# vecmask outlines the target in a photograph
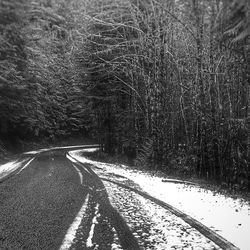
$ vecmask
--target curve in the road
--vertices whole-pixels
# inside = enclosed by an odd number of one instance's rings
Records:
[[[67,231],[78,213],[87,194],[87,190],[80,183],[79,178],[72,166],[71,162],[68,162],[64,155],[52,155],[48,156],[37,156],[29,165],[25,165],[32,159],[25,159],[21,167],[27,166],[18,174],[12,173],[11,177],[0,183],[0,195],[1,199],[0,206],[0,249],[22,250],[27,249],[59,249]]]
[[[101,180],[100,179],[96,173],[91,169],[90,164],[84,164],[80,162],[75,158],[71,156],[69,156],[81,166],[86,169],[93,174],[99,183],[100,183],[102,179],[103,181],[107,181],[120,186],[136,193],[151,201],[165,209],[166,209],[172,213],[180,218],[194,228],[223,249],[226,250],[239,250],[239,248],[234,245],[223,237],[218,234],[192,217],[188,215],[176,208],[171,205],[156,198],[152,196],[147,193],[134,188],[112,180],[105,178],[101,178]],[[104,183],[100,184],[100,185],[104,187]]]
[[[139,250],[140,248],[136,239],[132,233],[129,227],[118,211],[112,206],[109,200],[107,192],[105,187],[103,183],[96,173],[92,170],[90,164],[83,164],[77,161],[75,158],[66,156],[68,159],[73,160],[74,164],[79,168],[79,167],[83,170],[82,174],[88,175],[88,179],[89,179],[91,183],[88,183],[90,195],[97,201],[95,202],[100,204],[99,211],[102,215],[108,218],[111,224],[114,228],[118,236],[121,245],[124,250]]]

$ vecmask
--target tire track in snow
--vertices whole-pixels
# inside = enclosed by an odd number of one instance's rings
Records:
[[[87,194],[86,198],[80,210],[75,218],[73,222],[69,228],[65,236],[61,246],[60,246],[59,250],[68,250],[71,246],[73,243],[74,238],[75,240],[77,230],[79,227],[81,223],[83,217],[86,211],[88,204],[89,198],[89,194]]]
[[[75,169],[78,173],[80,178],[80,183],[82,186],[83,182],[83,176],[80,170],[73,164],[72,164]]]
[[[188,215],[176,208],[167,203],[164,202],[152,196],[147,193],[131,187],[112,180],[105,178],[101,178],[102,180],[111,182],[112,183],[120,186],[136,193],[151,201],[169,211],[180,218],[194,228],[223,249],[228,250],[239,250],[239,248],[215,232],[192,217]],[[71,157],[80,164],[84,166],[83,162],[81,162],[74,157],[72,155]]]
[[[67,154],[67,158],[76,164],[86,174],[91,178],[92,182],[93,183],[89,184],[94,186],[89,186],[90,194],[94,196],[97,204],[99,204],[98,208],[100,211],[101,216],[107,217],[115,232],[114,237],[114,241],[113,243],[115,247],[121,245],[122,249],[128,249],[139,250],[140,248],[137,240],[132,233],[131,230],[117,210],[110,203],[106,189],[100,177],[93,171],[91,167],[83,164],[73,157],[68,155]],[[93,237],[95,232],[94,231],[96,224],[98,216],[98,212],[96,212],[92,221],[92,225],[90,229],[89,236],[86,243],[86,248],[92,248],[96,245],[91,240]],[[117,245],[117,237],[119,242]]]
[[[180,218],[198,231],[206,237],[225,250],[240,250],[237,247],[215,232],[201,223],[195,219],[174,207],[152,196],[145,192],[136,189],[115,181],[105,178],[100,178],[104,181],[106,181],[112,183],[129,190],[136,193],[149,200],[169,211]]]
[[[95,214],[92,220],[92,224],[90,230],[88,238],[86,242],[86,246],[87,248],[91,248],[94,247],[93,239],[95,227],[97,223],[98,224],[97,218],[100,217],[99,208],[100,205],[98,204],[96,204],[95,210]]]
[[[16,175],[20,174],[31,162],[36,158],[34,157],[28,161],[17,173]]]

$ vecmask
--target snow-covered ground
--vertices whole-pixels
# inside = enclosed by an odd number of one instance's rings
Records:
[[[82,147],[82,148],[89,147],[95,147],[95,151],[99,146],[98,144],[86,145],[85,144],[83,145],[70,146],[56,147],[47,148],[31,151],[25,152],[22,154],[27,155],[35,155],[43,152],[47,152],[53,150],[68,149],[68,150],[72,149],[72,150],[77,148],[78,149]]]
[[[12,161],[2,165],[0,165],[0,180],[16,170],[22,166],[23,164],[27,159],[25,159],[21,161],[15,160],[17,161]]]
[[[196,186],[170,182],[163,182],[161,178],[142,171],[132,169],[124,165],[117,165],[104,163],[90,160],[82,156],[82,150],[77,150],[69,152],[69,154],[80,162],[92,164],[102,169],[107,172],[124,176],[137,184],[145,191],[151,195],[173,206],[194,218],[213,230],[236,246],[243,250],[250,250],[250,239],[249,235],[250,229],[250,207],[247,202],[240,199],[234,199]],[[94,149],[83,150],[86,151],[93,151]]]

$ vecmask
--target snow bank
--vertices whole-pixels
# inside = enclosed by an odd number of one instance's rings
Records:
[[[94,151],[95,150],[98,150],[96,149],[100,147],[100,145],[96,144],[92,144],[94,145],[81,145],[71,146],[55,147],[41,149],[32,151],[25,152],[22,154],[31,155],[29,154],[33,155],[38,154],[44,152],[46,152],[54,150],[67,149],[69,150],[78,149],[82,147],[82,148],[87,147],[95,147]]]
[[[0,180],[7,176],[11,173],[13,172],[22,166],[22,164],[28,159],[25,159],[21,161],[12,161],[7,163],[3,165],[0,165]]]
[[[250,228],[250,207],[247,202],[240,199],[235,199],[195,186],[191,186],[183,184],[164,182],[162,182],[162,178],[153,176],[147,173],[137,170],[132,169],[124,165],[116,165],[93,161],[81,156],[82,150],[75,150],[68,153],[74,158],[83,163],[88,163],[97,166],[107,172],[122,175],[138,184],[145,191],[151,195],[175,207],[196,219],[228,240],[241,249],[245,250],[249,250],[250,242],[249,232]],[[96,149],[89,149],[84,151],[93,151]]]

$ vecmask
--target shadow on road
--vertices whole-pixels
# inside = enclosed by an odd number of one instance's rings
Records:
[[[135,238],[126,222],[120,214],[111,204],[109,200],[108,194],[104,185],[100,178],[96,174],[92,169],[90,164],[83,164],[78,162],[77,165],[83,169],[84,173],[82,174],[86,175],[85,179],[90,190],[90,194],[94,197],[95,201],[100,204],[100,213],[104,216],[108,218],[110,223],[115,229],[117,233],[121,245],[123,249],[127,250],[131,250],[131,249],[135,250],[140,249],[139,245],[136,238]]]

